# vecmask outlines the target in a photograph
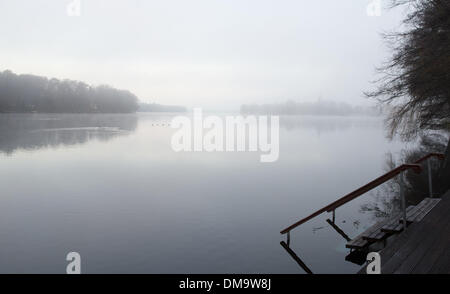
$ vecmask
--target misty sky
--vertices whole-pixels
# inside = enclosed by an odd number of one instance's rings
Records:
[[[397,28],[402,18],[400,11],[382,11],[381,16],[369,17],[365,7],[374,0],[152,0],[81,0],[81,17],[68,17],[66,7],[73,0],[0,0],[0,70],[9,69],[17,73],[29,73],[51,77],[75,79],[92,84],[107,84],[132,91],[143,101],[211,108],[236,108],[242,103],[262,103],[283,102],[287,100],[310,101],[320,98],[359,104],[368,103],[361,93],[373,87],[370,83],[375,77],[375,69],[388,55],[388,51],[379,33]]]

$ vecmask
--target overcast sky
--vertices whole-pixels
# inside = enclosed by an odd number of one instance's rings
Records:
[[[359,104],[367,103],[361,92],[372,88],[370,81],[375,78],[375,69],[388,55],[388,51],[380,36],[380,32],[397,28],[402,18],[400,11],[383,10],[380,16],[368,16],[366,9],[373,0],[124,0],[81,0],[81,15],[72,17],[67,15],[67,5],[74,0],[0,0],[0,70],[9,69],[17,73],[29,73],[51,77],[80,80],[92,84],[106,84],[133,92],[143,101],[210,108],[237,107],[242,103],[260,103],[283,102],[289,99],[300,101],[312,101],[320,98]]]

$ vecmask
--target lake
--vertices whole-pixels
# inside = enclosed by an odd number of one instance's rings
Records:
[[[375,117],[328,117],[284,116],[280,118],[280,158],[275,163],[261,163],[257,152],[174,152],[171,146],[171,136],[176,130],[168,126],[175,114],[0,114],[0,273],[65,273],[67,253],[74,251],[81,254],[82,273],[305,273],[279,243],[287,238],[279,233],[282,229],[384,173],[386,153],[397,153],[405,146],[386,139],[382,119]],[[331,215],[325,214],[291,231],[291,248],[314,273],[354,273],[361,267],[346,260],[345,239],[325,222]],[[361,211],[361,205],[375,200],[369,193],[336,210],[336,222],[351,238],[375,222],[374,217]]]

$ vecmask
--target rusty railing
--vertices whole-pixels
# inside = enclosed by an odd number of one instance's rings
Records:
[[[419,174],[422,170],[422,166],[419,164],[433,157],[436,157],[441,160],[444,159],[444,154],[435,153],[431,153],[427,155],[414,162],[414,164],[404,164],[394,169],[372,181],[367,184],[348,194],[328,205],[320,209],[308,216],[302,219],[281,231],[280,233],[284,234],[288,233],[295,228],[317,216],[325,212],[333,212],[333,223],[335,220],[335,210],[339,207],[351,201],[360,196],[391,179],[407,170],[412,170]],[[429,187],[430,191],[430,195],[432,198],[431,166],[428,160]]]

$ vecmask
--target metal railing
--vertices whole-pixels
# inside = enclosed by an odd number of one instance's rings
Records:
[[[429,190],[430,198],[433,198],[432,178],[431,169],[431,165],[429,159],[433,157],[437,157],[440,160],[444,160],[445,156],[444,154],[436,153],[431,153],[427,155],[414,162],[415,164],[419,164],[423,162],[423,161],[427,161],[428,174]]]
[[[410,164],[404,164],[375,179],[367,184],[348,194],[326,206],[286,228],[279,233],[283,234],[290,233],[291,230],[325,212],[332,212],[333,214],[332,221],[335,222],[335,210],[339,207],[349,202],[382,184],[408,170],[412,170],[417,173],[421,173],[422,169],[421,163],[428,160],[428,176],[430,197],[432,197],[432,188],[431,167],[429,159],[435,157],[439,158],[440,160],[444,159],[444,154],[436,153],[431,153]],[[404,189],[402,183],[400,189],[402,201],[402,209],[404,213],[404,223],[406,226],[406,212],[404,195],[403,191]]]

